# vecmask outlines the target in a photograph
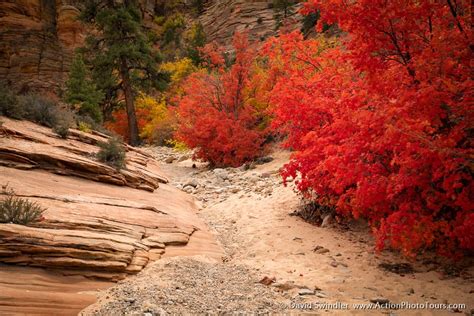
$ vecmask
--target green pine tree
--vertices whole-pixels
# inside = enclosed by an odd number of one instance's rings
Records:
[[[198,22],[193,25],[186,34],[185,40],[186,42],[186,55],[192,60],[195,65],[200,65],[202,61],[201,55],[199,49],[203,47],[206,43],[206,36],[202,24]]]
[[[142,24],[142,17],[136,0],[125,0],[121,1],[111,0],[87,0],[85,9],[81,15],[81,19],[92,26],[94,30],[87,38],[85,50],[86,55],[90,61],[94,72],[94,77],[100,88],[103,88],[106,93],[107,97],[122,95],[116,92],[120,90],[125,98],[125,104],[128,120],[130,145],[138,145],[140,141],[134,101],[136,93],[140,90],[147,90],[153,88],[163,89],[166,83],[167,75],[159,70],[158,66],[161,59],[159,54],[152,49],[147,33]]]
[[[102,122],[102,113],[99,105],[104,95],[99,91],[89,77],[87,71],[86,67],[80,54],[76,54],[73,60],[68,80],[67,79],[66,86],[65,101],[72,105],[78,106],[78,113],[81,115],[88,116],[98,123]]]
[[[284,20],[288,18],[290,15],[294,14],[294,6],[297,1],[295,0],[273,0],[273,8],[275,13],[274,16],[275,21],[276,19],[276,24],[275,28],[278,29],[283,25]]]

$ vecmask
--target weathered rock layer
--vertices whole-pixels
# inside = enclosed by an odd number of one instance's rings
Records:
[[[105,135],[94,135],[72,130],[68,139],[63,140],[46,128],[24,121],[16,121],[1,117],[3,123],[0,129],[0,193],[0,200],[6,192],[5,187],[14,190],[16,196],[35,202],[46,209],[43,220],[26,226],[9,223],[0,224],[0,265],[22,266],[26,269],[39,268],[55,271],[59,275],[56,279],[61,281],[61,276],[74,276],[99,279],[109,281],[117,281],[140,271],[149,263],[163,256],[204,254],[213,257],[220,257],[222,253],[214,238],[197,216],[195,203],[189,196],[166,184],[167,180],[160,172],[158,162],[138,149],[128,147],[126,155],[126,168],[119,171],[95,160],[94,155],[98,150],[97,142],[107,140]],[[20,304],[15,300],[22,298],[17,295],[25,285],[14,283],[15,275],[0,274],[0,293],[11,293],[0,297],[0,312],[9,311]],[[47,299],[37,298],[44,306],[55,304]],[[56,286],[48,283],[47,287]]]

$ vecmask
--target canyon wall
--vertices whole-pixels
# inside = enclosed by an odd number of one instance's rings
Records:
[[[85,38],[85,28],[77,19],[83,1],[73,0],[5,0],[0,2],[0,82],[11,86],[18,92],[23,93],[31,91],[39,91],[57,95],[66,80],[74,49],[82,45]],[[215,41],[229,49],[231,44],[232,36],[235,31],[248,31],[252,41],[261,41],[277,33],[272,0],[210,0],[205,3],[204,11],[195,18],[204,26],[208,41]],[[139,0],[145,23],[151,22],[158,4],[158,0]],[[298,14],[294,14],[294,28],[299,27],[301,18]],[[190,18],[191,14],[184,13]]]
[[[64,81],[71,62],[71,57],[74,49],[83,43],[84,31],[81,23],[77,21],[77,17],[80,12],[75,5],[75,1],[58,0],[54,1],[42,0],[17,0],[15,1],[0,1],[0,81],[8,83],[21,92],[41,90],[55,94],[60,86]]]
[[[232,41],[232,37],[235,31],[242,32],[248,32],[250,41],[257,43],[278,34],[276,18],[272,0],[215,0],[213,1],[208,1],[204,12],[198,17],[198,21],[202,24],[206,33],[208,41],[215,41],[229,49]],[[288,28],[293,29],[300,28],[302,17],[298,12],[300,5],[295,5],[292,10],[293,12],[289,17],[289,23]]]

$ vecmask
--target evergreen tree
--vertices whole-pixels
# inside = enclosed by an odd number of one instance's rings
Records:
[[[273,0],[273,7],[275,14],[274,13],[274,18],[276,21],[276,27],[274,28],[278,29],[282,26],[285,19],[286,19],[293,14],[294,14],[294,8],[293,8],[296,2],[296,0]]]
[[[88,0],[81,17],[84,22],[91,24],[94,30],[87,38],[85,50],[93,67],[94,77],[101,85],[109,97],[122,95],[116,91],[121,91],[125,99],[129,133],[130,145],[138,145],[140,141],[134,101],[137,90],[147,90],[151,88],[164,88],[167,76],[158,70],[158,64],[161,59],[158,53],[153,50],[142,23],[141,13],[136,2],[132,0],[117,1],[113,0]]]
[[[199,65],[202,61],[201,55],[199,49],[203,47],[206,43],[206,36],[203,27],[201,23],[196,23],[190,28],[185,37],[186,43],[186,55],[193,61],[194,65]]]
[[[90,117],[99,124],[102,120],[102,115],[99,104],[103,98],[103,94],[98,90],[88,75],[86,67],[80,54],[76,54],[73,60],[68,80],[66,83],[66,88],[65,101],[70,104],[78,106],[78,113],[81,115],[86,115]]]

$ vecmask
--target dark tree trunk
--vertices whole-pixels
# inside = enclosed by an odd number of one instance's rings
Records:
[[[129,141],[130,145],[135,146],[139,145],[140,141],[139,138],[139,134],[137,121],[135,109],[134,104],[134,98],[129,75],[127,63],[125,59],[122,59],[121,62],[121,71],[120,71],[122,79],[122,85],[125,96],[125,100],[127,113],[129,134]]]

